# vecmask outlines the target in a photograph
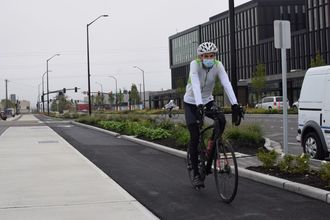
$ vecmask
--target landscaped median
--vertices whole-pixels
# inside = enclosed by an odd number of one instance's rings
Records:
[[[185,158],[186,156],[186,147],[189,140],[189,134],[184,124],[176,124],[170,121],[166,120],[165,121],[143,115],[132,115],[123,117],[122,115],[107,115],[109,116],[95,117],[82,117],[77,121],[81,123],[72,122],[82,126],[86,126],[113,135],[154,148],[169,153]],[[278,187],[314,198],[330,203],[330,191],[313,187],[281,178],[275,177],[270,174],[264,174],[259,170],[257,172],[241,168],[239,170],[239,175],[253,180]],[[239,128],[228,126],[224,137],[234,143],[234,146],[245,146],[241,148],[235,148],[236,151],[240,151],[248,149],[252,152],[256,153],[258,148],[263,145],[264,141],[262,137],[260,126],[254,124],[250,125],[240,126]],[[325,176],[330,175],[328,170],[325,168]],[[301,160],[301,164],[303,168],[304,160]],[[286,167],[284,163],[282,167]]]

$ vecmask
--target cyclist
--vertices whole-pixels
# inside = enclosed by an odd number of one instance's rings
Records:
[[[165,106],[165,109],[167,109],[171,110],[176,107],[176,103],[175,105],[174,100],[170,100]]]
[[[210,110],[213,105],[214,99],[212,94],[215,82],[217,76],[221,82],[232,106],[232,117],[234,125],[239,125],[240,122],[239,117],[241,114],[235,94],[224,67],[221,62],[215,59],[218,49],[214,43],[208,42],[204,42],[198,46],[197,51],[198,59],[194,60],[190,63],[190,70],[189,77],[186,88],[186,92],[184,96],[184,102],[186,123],[190,134],[189,150],[194,174],[193,183],[195,187],[204,187],[204,183],[200,176],[198,168],[198,154],[199,132],[199,123],[201,115],[203,115],[204,109]],[[225,116],[222,112],[218,117],[220,121],[221,129],[221,133],[224,130],[226,122]],[[210,168],[208,168],[207,173],[211,173]],[[211,114],[205,116],[212,118]]]

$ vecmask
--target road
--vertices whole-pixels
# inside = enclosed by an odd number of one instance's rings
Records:
[[[206,189],[199,192],[192,189],[186,171],[185,161],[181,158],[158,151],[135,143],[83,127],[57,122],[50,121],[48,125],[91,161],[95,164],[145,206],[155,214],[162,219],[277,219],[328,219],[328,205],[322,202],[242,178],[240,178],[238,195],[232,204],[228,205],[220,202],[216,196],[216,192],[212,177],[207,178]],[[47,119],[39,117],[43,120]]]
[[[245,119],[243,123],[255,122],[261,125],[262,128],[264,133],[264,136],[273,140],[280,143],[283,147],[283,116],[281,115],[266,115],[268,114],[262,115],[257,115],[249,114],[251,115],[246,115]],[[288,152],[292,154],[298,155],[302,153],[303,153],[303,151],[301,145],[296,140],[298,124],[298,116],[296,115],[288,115]]]

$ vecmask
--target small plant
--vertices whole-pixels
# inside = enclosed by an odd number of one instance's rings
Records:
[[[330,189],[330,163],[327,162],[327,163],[322,164],[320,168],[320,175],[321,179],[327,182],[328,184],[327,188],[328,186]]]
[[[296,173],[302,174],[308,172],[310,168],[310,156],[306,154],[302,154],[299,156],[295,157],[295,166],[293,172]]]
[[[184,146],[188,144],[190,137],[190,135],[188,131],[185,127],[178,125],[176,125],[174,129],[173,128],[172,133],[178,144]]]
[[[257,155],[258,159],[262,162],[263,165],[262,166],[269,169],[275,166],[277,160],[278,154],[275,150],[270,151],[266,151],[266,150],[261,148],[260,150],[259,148]]]
[[[294,156],[287,154],[288,155],[284,155],[283,159],[278,163],[278,165],[281,171],[286,172],[291,172],[289,173],[293,172],[294,168],[294,164],[293,163],[295,158],[294,157]]]

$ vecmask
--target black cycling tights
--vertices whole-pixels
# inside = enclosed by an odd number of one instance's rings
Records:
[[[194,176],[199,175],[198,164],[198,152],[199,134],[199,126],[197,123],[193,123],[193,124],[188,125],[188,129],[190,134],[190,140],[189,144],[190,158],[191,160],[194,173]],[[220,132],[222,133],[225,127],[226,122],[224,114],[222,113],[219,117],[221,128],[220,127]]]

